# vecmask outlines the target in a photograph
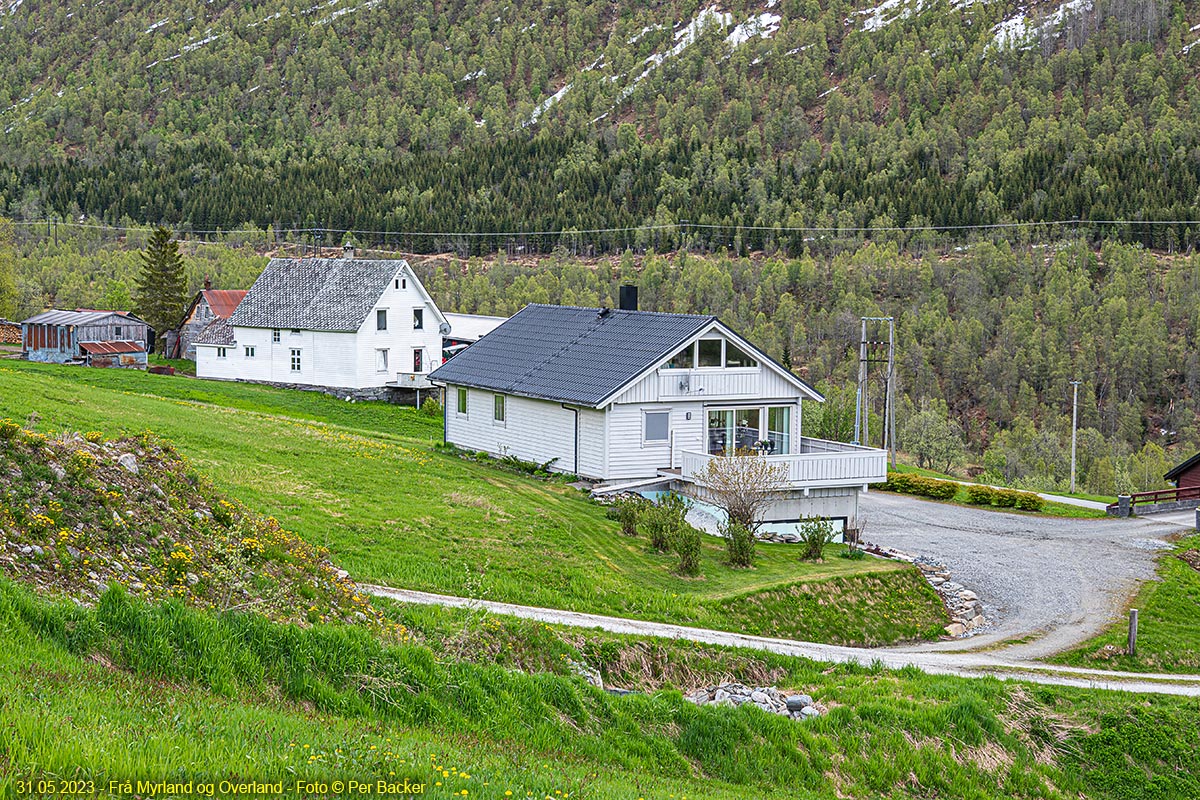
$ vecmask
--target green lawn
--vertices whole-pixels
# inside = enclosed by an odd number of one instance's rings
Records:
[[[169,440],[220,488],[333,552],[334,560],[360,581],[487,599],[838,643],[877,643],[933,636],[947,621],[939,599],[910,566],[872,559],[855,561],[834,557],[838,547],[829,547],[824,563],[802,563],[794,546],[761,544],[755,570],[735,570],[724,566],[722,541],[705,536],[701,579],[674,575],[675,558],[647,552],[644,540],[623,537],[600,507],[560,481],[539,481],[435,451],[431,445],[440,439],[440,422],[412,409],[376,404],[351,404],[318,394],[167,376],[8,362],[0,366],[0,416],[24,421],[35,412],[40,430],[98,430],[110,435],[149,429]]]
[[[196,364],[194,360],[188,359],[171,359],[155,354],[148,354],[148,363],[153,366],[172,366],[179,372],[192,376],[196,375]]]
[[[1130,607],[1139,609],[1139,628],[1136,657],[1125,656],[1128,628],[1127,622],[1117,623],[1108,631],[1076,649],[1057,658],[1059,663],[1105,669],[1155,672],[1200,673],[1200,572],[1178,556],[1189,551],[1200,551],[1200,535],[1191,535],[1177,542],[1174,550],[1161,555],[1157,580],[1146,582]],[[1107,645],[1118,648],[1121,654],[1107,655],[1103,649]],[[1200,553],[1194,561],[1200,565]]]
[[[425,782],[428,797],[660,800],[691,798],[904,798],[1043,799],[1194,798],[1200,790],[1200,700],[1063,689],[815,663],[771,654],[573,631],[462,610],[418,609],[416,626],[436,650],[414,642],[385,644],[347,625],[297,629],[244,614],[217,615],[170,604],[149,606],[112,592],[95,610],[51,604],[0,579],[0,798],[26,794],[18,780],[91,780],[103,795],[113,780],[284,782],[284,796],[296,798],[295,781]],[[686,687],[724,675],[753,682],[755,678],[809,693],[829,711],[820,719],[799,723],[747,708],[695,707],[674,690],[616,698],[566,676],[510,669],[505,658],[476,653],[476,664],[453,657],[451,646],[484,642],[462,634],[487,628],[498,641],[510,636],[529,652],[525,661],[599,658],[671,669],[664,685]]]

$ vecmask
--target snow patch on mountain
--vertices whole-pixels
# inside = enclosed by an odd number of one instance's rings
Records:
[[[526,127],[536,124],[540,117],[553,106],[562,100],[562,99],[572,87],[573,84],[569,83],[560,89],[553,95],[547,98],[535,108],[528,120],[523,124]]]
[[[779,28],[782,17],[776,14],[768,12],[763,12],[736,26],[727,37],[726,42],[732,47],[738,47],[756,36],[766,39],[771,37]]]
[[[862,10],[857,13],[865,18],[861,24],[861,29],[870,32],[878,31],[898,21],[906,19],[919,12],[924,8],[924,0],[886,0],[874,8]]]
[[[1068,0],[1053,11],[1034,20],[1027,16],[1028,8],[1021,8],[1017,14],[1002,21],[993,28],[993,41],[995,46],[1002,49],[1025,48],[1032,46],[1034,40],[1051,33],[1055,36],[1061,35],[1061,27],[1074,15],[1092,10],[1094,6],[1093,0]]]

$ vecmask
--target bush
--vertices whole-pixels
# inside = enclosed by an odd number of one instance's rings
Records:
[[[102,432],[96,431],[90,431],[84,434],[84,439],[88,442],[94,444],[101,444],[104,440],[104,436]]]
[[[799,529],[800,543],[803,548],[801,558],[803,560],[821,560],[824,546],[832,542],[835,535],[832,523],[827,518],[815,517],[803,521]]]
[[[21,430],[21,426],[17,423],[10,419],[4,419],[0,421],[0,439],[10,440],[16,437],[17,433]]]
[[[701,532],[686,521],[681,521],[674,529],[671,535],[671,543],[673,551],[680,557],[678,571],[681,575],[690,576],[695,576],[700,574]]]
[[[1043,510],[1045,503],[1043,499],[1035,493],[1022,491],[1016,493],[1015,505],[1017,509],[1028,511],[1039,511]]]
[[[638,524],[641,516],[644,512],[648,504],[645,498],[630,496],[617,499],[609,508],[606,513],[607,517],[620,523],[622,533],[627,536],[636,537]]]
[[[888,479],[882,488],[892,491],[943,500],[953,499],[957,492],[960,485],[953,481],[946,481],[922,476],[910,473],[888,472]]]
[[[991,505],[994,503],[996,491],[992,487],[983,485],[971,485],[966,488],[968,502],[977,505]]]
[[[647,534],[652,548],[663,553],[670,552],[672,548],[672,538],[676,530],[684,524],[688,506],[683,497],[673,492],[668,492],[660,497],[657,501],[644,509],[640,515],[641,524]]]
[[[752,567],[755,554],[755,536],[746,526],[730,521],[722,525],[721,532],[726,541],[728,562],[731,566],[740,567]]]
[[[1019,496],[1023,493],[1010,489],[1000,489],[995,491],[994,504],[1000,507],[1009,508],[1016,507]]]
[[[423,401],[420,407],[420,412],[427,416],[437,418],[442,417],[443,411],[442,404],[438,401],[436,397],[430,396]]]

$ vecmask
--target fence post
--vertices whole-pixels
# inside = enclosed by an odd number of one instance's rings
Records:
[[[1118,495],[1118,517],[1130,517],[1132,514],[1132,499],[1130,495]]]
[[[1129,621],[1127,651],[1128,655],[1132,656],[1136,656],[1136,649],[1138,626],[1138,609],[1131,609],[1129,615]]]

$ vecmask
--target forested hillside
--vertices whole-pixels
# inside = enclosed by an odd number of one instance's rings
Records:
[[[198,231],[243,226],[363,231],[354,238],[419,251],[602,250],[728,247],[736,251],[781,248],[789,255],[862,241],[862,230],[1081,220],[1079,231],[1169,249],[1190,247],[1200,225],[1150,224],[1195,219],[1200,180],[1200,7],[1180,0],[1076,0],[1028,4],[963,0],[891,0],[871,9],[868,0],[752,0],[607,3],[596,0],[325,0],[309,3],[158,0],[130,4],[4,0],[0,7],[0,206],[20,222],[57,217],[167,223]],[[523,237],[416,235],[425,232],[566,231],[579,234]],[[934,234],[876,230],[869,238],[930,241]]]

